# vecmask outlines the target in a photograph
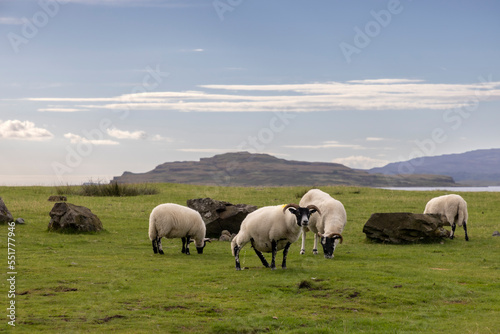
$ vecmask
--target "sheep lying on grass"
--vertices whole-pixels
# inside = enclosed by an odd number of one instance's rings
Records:
[[[152,243],[154,253],[164,254],[161,242],[161,237],[172,238],[182,238],[182,253],[189,255],[189,244],[192,238],[194,239],[198,254],[202,254],[206,243],[209,239],[205,238],[206,226],[198,212],[187,207],[176,204],[169,203],[159,205],[152,210],[149,220],[149,237]]]
[[[300,235],[302,226],[308,226],[310,215],[316,211],[320,214],[319,210],[316,206],[312,205],[305,207],[301,207],[295,204],[287,204],[289,205],[269,206],[261,208],[247,215],[241,224],[239,232],[231,243],[231,248],[233,256],[235,256],[236,270],[241,270],[239,258],[240,251],[244,245],[250,242],[260,260],[266,268],[276,269],[275,260],[277,251],[283,249],[283,257],[282,268],[286,270],[286,259],[290,245],[298,239]],[[272,261],[270,266],[261,252],[272,252]]]
[[[463,228],[465,232],[465,240],[468,241],[467,226],[468,214],[466,201],[460,196],[455,194],[451,194],[449,195],[445,195],[433,198],[427,203],[423,214],[440,214],[445,215],[452,228],[452,231],[450,235],[450,239],[453,239],[456,225],[461,226],[463,225]]]
[[[337,245],[343,241],[342,233],[347,220],[347,216],[343,204],[339,201],[333,198],[328,194],[318,189],[311,189],[303,196],[299,204],[301,206],[306,206],[314,203],[321,211],[321,216],[317,214],[311,215],[308,226],[303,228],[301,254],[305,254],[305,249],[306,233],[308,229],[314,233],[314,241],[313,254],[318,254],[317,246],[319,237],[323,248],[325,258],[331,259]]]

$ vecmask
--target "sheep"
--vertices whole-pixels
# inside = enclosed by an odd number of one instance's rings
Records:
[[[452,231],[450,235],[450,239],[453,239],[456,225],[461,226],[463,225],[463,228],[465,232],[465,240],[468,241],[467,226],[468,214],[466,201],[460,196],[455,194],[450,194],[433,198],[429,200],[425,207],[424,214],[440,214],[445,215],[452,228]]]
[[[321,216],[315,214],[311,216],[308,227],[303,227],[301,254],[305,254],[305,249],[306,233],[308,229],[314,233],[314,241],[313,254],[318,254],[317,246],[319,237],[321,241],[325,258],[330,259],[334,257],[333,254],[337,245],[343,242],[343,238],[341,234],[347,221],[347,217],[345,209],[341,202],[333,198],[328,194],[318,189],[311,189],[304,195],[299,203],[300,206],[306,206],[313,203],[321,210],[322,214]]]
[[[164,254],[161,242],[161,237],[172,238],[181,238],[182,242],[182,252],[190,256],[189,245],[192,237],[194,239],[198,254],[202,254],[207,241],[210,242],[209,238],[205,238],[206,228],[205,224],[198,212],[190,208],[176,204],[170,203],[157,205],[151,212],[149,220],[149,237],[152,242],[153,252],[155,253]]]
[[[239,258],[239,253],[244,245],[250,242],[261,262],[267,268],[276,269],[275,260],[277,251],[283,249],[283,257],[282,268],[286,270],[286,261],[289,248],[292,243],[298,240],[301,232],[301,227],[308,225],[310,215],[316,211],[320,214],[319,209],[314,205],[310,205],[306,207],[301,207],[296,204],[286,204],[288,205],[270,206],[263,207],[247,215],[240,226],[240,230],[231,243],[231,247],[232,253],[235,258],[236,270],[241,270]],[[271,266],[265,259],[262,252],[272,252],[272,257]]]

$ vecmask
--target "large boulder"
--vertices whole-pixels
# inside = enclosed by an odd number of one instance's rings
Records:
[[[440,241],[443,238],[449,237],[450,232],[444,229],[443,226],[450,225],[445,216],[437,214],[418,214],[402,212],[403,213],[373,213],[364,226],[363,231],[369,239],[387,243],[399,244],[403,243],[426,242]]]
[[[237,204],[235,205],[228,202],[215,200],[210,198],[201,198],[197,199],[191,199],[187,201],[187,206],[199,212],[206,225],[206,236],[210,238],[219,238],[225,229],[231,233],[238,233],[241,223],[249,213],[254,211],[258,208],[252,205],[242,204]]]
[[[86,207],[80,206],[65,202],[56,203],[49,214],[51,218],[48,226],[48,230],[55,231],[85,232],[94,232],[102,230],[103,226],[99,218]]]
[[[12,222],[14,221],[14,219],[12,215],[6,206],[2,198],[0,196],[0,224]]]

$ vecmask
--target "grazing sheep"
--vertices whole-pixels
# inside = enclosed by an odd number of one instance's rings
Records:
[[[427,203],[423,214],[440,214],[445,215],[452,228],[452,231],[450,235],[450,239],[453,239],[456,225],[461,226],[463,225],[463,228],[465,232],[465,240],[468,241],[467,226],[468,214],[466,201],[460,196],[455,194],[451,194],[449,195],[445,195],[433,198]]]
[[[198,212],[187,207],[171,203],[157,205],[152,211],[149,220],[149,237],[152,243],[154,253],[164,254],[161,242],[161,237],[172,238],[182,238],[182,253],[189,255],[189,244],[192,238],[194,239],[198,254],[202,254],[206,243],[209,239],[205,238],[206,226]]]
[[[308,229],[314,233],[314,241],[313,254],[318,254],[317,246],[319,237],[323,248],[324,257],[330,259],[334,257],[333,254],[337,245],[343,241],[342,233],[347,220],[347,216],[343,204],[339,201],[333,198],[328,194],[318,189],[311,189],[303,196],[299,204],[301,206],[306,206],[313,203],[321,210],[321,216],[315,214],[311,215],[308,226],[303,228],[301,254],[305,254],[305,249],[306,233]]]
[[[316,206],[312,205],[305,207],[301,207],[295,204],[287,204],[289,205],[269,206],[261,208],[247,215],[241,224],[239,232],[231,243],[231,248],[233,256],[235,256],[236,270],[241,270],[239,258],[240,251],[244,245],[250,242],[260,260],[266,268],[276,269],[275,260],[277,251],[283,249],[283,257],[282,268],[286,270],[286,259],[290,245],[298,239],[300,235],[302,226],[308,225],[310,215],[316,211],[320,214],[319,210]],[[272,252],[272,261],[270,266],[261,252]]]

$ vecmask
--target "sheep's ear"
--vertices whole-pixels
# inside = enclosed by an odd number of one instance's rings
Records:
[[[295,208],[291,207],[288,208],[288,209],[292,214],[296,214],[297,210]]]
[[[310,209],[309,213],[312,214],[318,211],[315,209]]]

